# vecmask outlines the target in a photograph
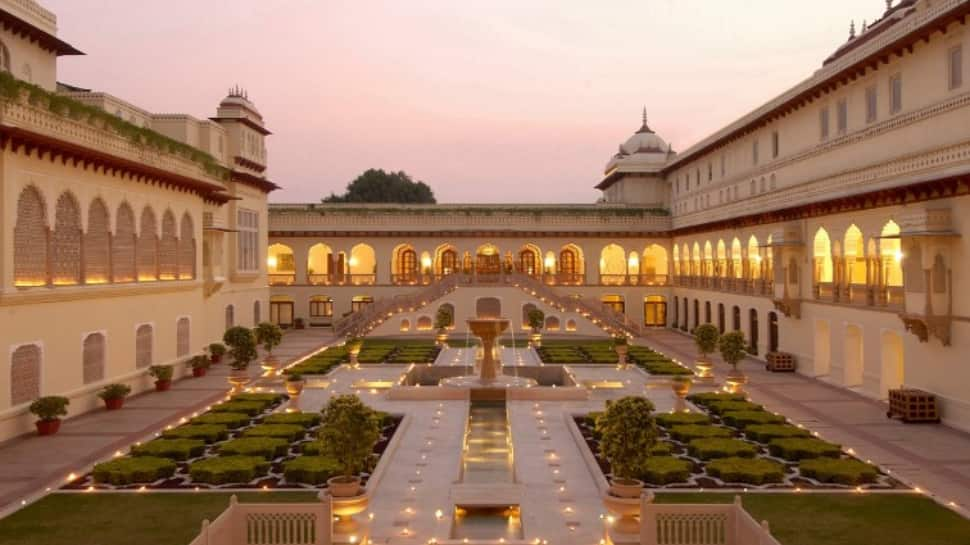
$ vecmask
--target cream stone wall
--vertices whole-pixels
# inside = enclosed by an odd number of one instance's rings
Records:
[[[0,43],[5,46],[9,54],[8,70],[13,76],[52,91],[56,89],[56,55],[52,52],[43,50],[26,38],[17,35],[5,28],[0,28]],[[9,8],[10,3],[6,3],[5,8]],[[21,2],[12,2],[16,4]]]

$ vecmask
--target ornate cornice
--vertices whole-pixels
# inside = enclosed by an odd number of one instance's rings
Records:
[[[66,55],[82,55],[85,54],[64,41],[5,10],[0,10],[0,24],[4,30],[8,31],[29,41],[37,43],[41,48],[54,53],[59,56]]]

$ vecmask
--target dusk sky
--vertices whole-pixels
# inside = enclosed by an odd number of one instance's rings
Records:
[[[349,2],[298,0],[173,0],[148,2],[125,0],[46,0],[42,3],[59,16],[59,35],[88,55],[60,58],[59,80],[107,92],[154,112],[182,112],[203,118],[211,115],[232,84],[244,86],[274,133],[268,140],[270,178],[284,188],[270,195],[274,202],[315,201],[343,187],[366,168],[401,169],[431,186],[440,202],[594,202],[599,193],[594,188],[610,155],[639,125],[641,107],[647,106],[651,127],[679,151],[809,76],[827,55],[848,38],[849,20],[876,19],[885,7],[884,0],[641,0],[637,1]]]

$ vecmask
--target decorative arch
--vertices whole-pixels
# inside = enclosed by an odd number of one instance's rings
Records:
[[[713,248],[709,240],[705,241],[702,268],[702,276],[709,277],[714,276],[714,266],[713,268],[714,259]]]
[[[715,272],[715,276],[723,278],[728,278],[728,266],[726,246],[723,239],[718,239],[716,250],[717,251]]]
[[[880,398],[887,398],[889,390],[901,387],[904,382],[905,358],[903,341],[900,335],[893,331],[885,331],[882,334],[881,347]]]
[[[833,267],[831,242],[828,233],[825,229],[820,227],[815,234],[813,246],[814,272],[814,280],[816,284],[823,283],[831,283],[833,280]]]
[[[99,382],[103,380],[105,375],[105,353],[106,345],[104,333],[97,332],[88,334],[84,339],[82,345],[82,369],[83,385]]]
[[[864,286],[867,282],[868,275],[867,264],[864,239],[861,231],[854,223],[847,230],[844,237],[843,252],[846,271],[846,284]]]
[[[529,276],[539,276],[542,271],[542,267],[541,258],[542,254],[540,248],[533,244],[524,244],[518,251],[516,263],[516,271]]]
[[[492,297],[483,297],[476,300],[476,316],[479,318],[497,318],[501,317],[501,302],[498,298]]]
[[[287,274],[292,275],[295,271],[294,253],[291,247],[285,244],[279,243],[275,243],[270,245],[267,251],[267,270],[268,274]]]
[[[736,236],[732,241],[731,250],[731,277],[735,279],[741,279],[744,277],[743,272],[743,266],[742,249],[740,241]]]
[[[348,263],[353,285],[372,284],[376,281],[376,274],[377,268],[376,255],[373,247],[365,243],[360,243],[352,247]]]
[[[703,265],[701,250],[699,243],[695,241],[691,253],[691,266],[692,270],[691,274],[694,276],[705,276],[706,274]]]
[[[557,265],[557,271],[561,279],[561,283],[574,284],[581,284],[585,269],[584,258],[581,249],[576,244],[570,243],[563,246],[560,250]]]
[[[434,259],[435,267],[435,273],[440,276],[450,275],[459,271],[461,267],[458,253],[455,247],[450,244],[442,244],[435,249],[435,255]]]
[[[153,281],[158,279],[158,245],[157,222],[155,214],[151,207],[145,206],[142,211],[139,223],[139,230],[136,247],[137,277],[138,281]]]
[[[565,331],[570,332],[575,332],[577,329],[577,325],[575,320],[573,319],[568,319],[565,324]]]
[[[547,331],[560,331],[560,321],[559,317],[555,316],[546,316],[544,324],[544,329]]]
[[[136,238],[134,212],[130,205],[126,202],[122,202],[117,209],[115,232],[112,242],[112,281],[118,283],[124,283],[136,281]]]
[[[178,240],[176,232],[176,223],[174,214],[168,208],[163,214],[162,223],[161,238],[159,242],[159,278],[162,280],[174,280],[178,278]]]
[[[38,344],[20,345],[11,355],[10,370],[10,390],[11,406],[16,406],[28,403],[40,397],[41,389],[41,373],[42,351]]]
[[[416,331],[430,331],[433,326],[433,322],[430,316],[423,315],[418,318],[416,322]]]
[[[409,319],[402,319],[399,326],[399,331],[403,332],[407,332],[410,331],[411,326],[410,321]]]
[[[419,268],[418,254],[412,245],[405,243],[396,246],[392,253],[392,261],[391,266],[395,281],[398,283],[413,283],[417,280]]]
[[[182,215],[180,223],[180,228],[178,246],[178,279],[192,279],[196,278],[196,243],[194,227],[194,223],[191,216],[187,212]]]
[[[899,287],[903,286],[902,263],[904,259],[899,236],[900,232],[900,228],[893,220],[889,220],[882,228],[879,243],[879,251],[883,271],[882,284],[888,287]]]
[[[640,263],[640,273],[644,278],[646,284],[662,284],[666,283],[669,273],[667,251],[664,247],[657,244],[651,244],[644,249]],[[674,259],[676,264],[678,258],[675,245]]]
[[[71,192],[63,192],[56,202],[55,225],[51,240],[52,284],[57,285],[72,285],[80,283],[81,273],[81,238],[82,230],[81,226],[80,207],[76,198]]]
[[[599,263],[600,283],[604,285],[619,285],[624,284],[627,271],[626,254],[622,246],[612,243],[606,246],[602,249]]]
[[[102,198],[95,198],[89,206],[88,214],[87,231],[84,236],[84,278],[86,284],[102,284],[110,281],[110,219],[108,210]]]
[[[21,191],[18,200],[16,221],[14,229],[14,284],[19,287],[40,286],[48,284],[48,226],[46,208],[42,193],[34,185],[29,185]]]
[[[334,254],[332,249],[329,245],[322,243],[316,243],[309,248],[307,255],[306,270],[308,282],[312,284],[327,284],[332,275],[335,268]]]
[[[177,320],[176,327],[176,354],[178,358],[182,358],[188,356],[190,352],[190,338],[191,334],[190,319],[187,317],[182,317]]]
[[[762,258],[759,246],[758,241],[755,235],[751,235],[748,241],[747,251],[748,277],[752,279],[760,279],[762,276],[761,266]]]
[[[146,368],[151,366],[153,362],[153,326],[150,324],[141,324],[136,330],[136,341],[135,360],[136,368]]]

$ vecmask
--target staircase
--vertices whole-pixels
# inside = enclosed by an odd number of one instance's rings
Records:
[[[358,311],[345,316],[337,320],[334,324],[334,331],[337,336],[361,336],[366,334],[385,320],[396,314],[404,312],[412,312],[425,306],[454,290],[458,284],[458,275],[449,275],[433,283],[414,293],[400,295],[392,298],[382,298]]]

